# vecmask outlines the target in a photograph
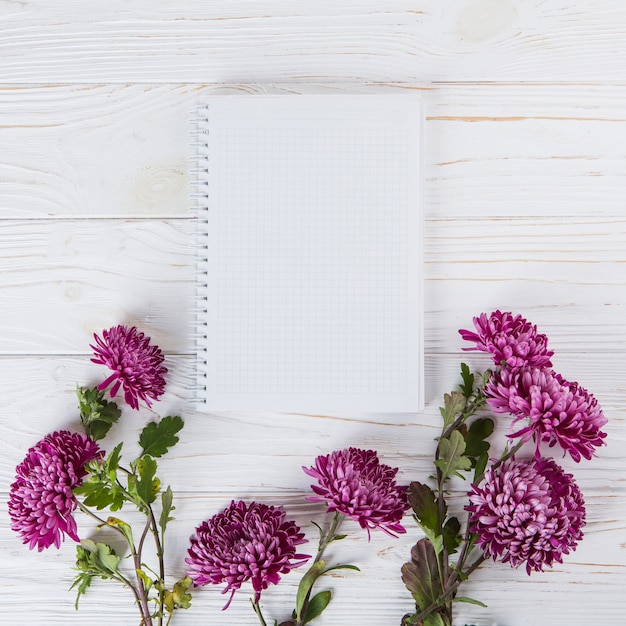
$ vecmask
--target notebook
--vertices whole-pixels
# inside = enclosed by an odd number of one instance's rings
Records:
[[[223,95],[211,97],[194,112],[194,133],[197,152],[195,206],[200,236],[198,338],[199,403],[207,411],[269,411],[307,413],[412,412],[421,409],[423,392],[422,320],[421,99],[415,95]]]

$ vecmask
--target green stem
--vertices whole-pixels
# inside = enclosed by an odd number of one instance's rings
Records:
[[[129,546],[133,560],[140,599],[140,606],[143,610],[144,616],[144,622],[145,626],[152,626],[152,621],[150,611],[148,604],[148,598],[143,581],[139,574],[142,567],[141,562],[141,551],[138,552],[133,542],[128,541]]]
[[[151,530],[154,538],[159,565],[159,579],[161,583],[159,594],[159,611],[158,626],[162,626],[163,620],[164,598],[165,571],[164,558],[164,533],[162,538],[159,533],[159,528],[152,507],[148,504],[148,514]],[[171,618],[171,614],[168,620],[168,625]]]
[[[345,516],[341,513],[335,512],[331,523],[327,532],[321,536],[318,546],[318,550],[313,563],[317,563],[322,557],[329,544],[336,539],[336,535],[338,528]]]
[[[447,588],[445,592],[433,603],[419,613],[408,617],[412,621],[404,620],[404,625],[407,626],[420,624],[421,621],[430,614],[442,606],[448,603],[448,600],[452,598],[458,588],[464,580],[458,580],[453,584]],[[486,559],[486,556],[482,555],[464,572],[466,580]]]
[[[250,601],[252,605],[254,611],[258,618],[261,625],[262,626],[267,626],[266,622],[262,614],[262,612],[259,604],[251,598]],[[168,623],[169,625],[169,620]]]
[[[321,560],[325,551],[329,544],[336,540],[337,536],[337,531],[345,516],[341,513],[337,511],[334,515],[331,523],[328,529],[325,533],[322,533],[320,528],[320,538],[317,552],[312,565],[314,565]],[[302,609],[300,615],[300,619],[297,620],[295,626],[304,626],[302,621],[306,614],[312,591],[312,586],[311,586],[302,605]]]
[[[130,588],[135,596],[141,617],[141,624],[144,626],[152,626],[152,622],[148,605],[145,589],[142,581],[137,573],[136,576],[138,585],[136,587],[127,579],[120,574],[120,578],[118,580]],[[79,500],[77,498],[77,507],[84,513],[98,522],[100,526],[105,526],[115,530],[124,537],[132,555],[135,569],[139,569],[141,565],[139,556],[132,541],[130,541],[120,528],[104,520],[94,513]]]

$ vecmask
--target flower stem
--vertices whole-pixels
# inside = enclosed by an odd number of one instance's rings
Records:
[[[403,620],[403,626],[418,625],[426,617],[442,606],[448,603],[449,599],[451,599],[462,582],[482,564],[486,558],[483,554],[464,572],[464,580],[457,580],[445,590],[445,591],[437,600],[417,614]]]
[[[258,618],[261,625],[262,626],[267,626],[266,622],[262,614],[262,612],[260,606],[256,601],[251,598],[250,601],[252,605],[254,611]]]
[[[159,565],[159,581],[161,582],[159,594],[159,611],[158,626],[162,626],[163,621],[164,595],[165,574],[164,555],[164,535],[162,538],[159,533],[159,528],[152,507],[148,504],[148,514],[151,530],[154,538]]]
[[[129,580],[120,574],[117,579],[130,588],[135,597],[141,617],[141,626],[152,626],[152,622],[150,612],[147,601],[147,597],[143,583],[137,573],[137,586],[133,585]],[[115,530],[124,537],[129,547],[133,560],[135,571],[141,567],[141,561],[140,554],[138,554],[134,545],[119,527],[104,520],[92,511],[79,500],[76,500],[79,509],[84,513],[98,522],[100,526],[105,526]]]
[[[321,560],[328,545],[338,538],[337,531],[341,523],[345,517],[342,513],[336,511],[330,525],[326,532],[323,532],[319,526],[320,532],[320,538],[317,552],[311,567],[312,567]],[[295,626],[303,626],[303,621],[306,615],[308,606],[313,588],[312,584],[310,589],[309,589],[303,602],[300,614],[300,618],[296,621]]]
[[[313,563],[317,563],[322,557],[329,544],[336,539],[337,535],[336,535],[338,528],[345,516],[341,513],[335,512],[331,523],[326,533],[322,534],[318,545],[318,550]]]

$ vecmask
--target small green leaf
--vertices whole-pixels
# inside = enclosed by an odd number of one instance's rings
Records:
[[[447,621],[448,620],[444,620],[441,614],[437,612],[433,612],[428,615],[424,618],[422,622],[422,626],[448,626]]]
[[[103,570],[106,570],[112,573],[117,573],[120,559],[111,547],[103,543],[97,543],[97,559],[99,564]]]
[[[454,554],[456,551],[462,540],[460,533],[460,523],[457,517],[450,517],[443,526],[443,538],[448,554]]]
[[[175,519],[169,515],[175,508],[173,505],[173,493],[169,485],[161,495],[162,508],[159,523],[162,533],[164,536],[167,524]]]
[[[489,457],[488,453],[485,453],[478,457],[476,461],[474,477],[473,483],[477,483],[484,473],[488,463]]]
[[[439,516],[439,511],[434,492],[426,485],[414,480],[409,487],[408,500],[421,526],[434,531],[438,528],[439,524],[438,520]]]
[[[82,541],[77,547],[77,557],[76,566],[80,571],[105,578],[109,578],[113,574],[117,574],[120,559],[112,548],[106,544],[102,543],[97,543],[87,539]]]
[[[465,455],[471,457],[479,457],[488,451],[490,447],[490,443],[486,439],[493,433],[494,427],[494,423],[492,419],[488,418],[480,418],[472,422],[465,437],[466,448],[465,449]]]
[[[307,607],[306,613],[301,624],[305,625],[321,614],[326,608],[330,602],[331,598],[331,591],[325,590],[312,597]]]
[[[123,534],[127,541],[129,545],[133,545],[133,538],[132,529],[130,525],[123,521],[115,517],[109,516],[107,519],[107,525],[116,528]]]
[[[83,388],[79,386],[76,391],[79,403],[79,408],[81,420],[85,430],[86,434],[95,440],[100,440],[104,438],[110,429],[118,420],[121,415],[121,411],[115,402],[111,402],[104,399],[104,392],[97,389],[97,387],[91,388]]]
[[[319,560],[312,565],[302,578],[298,586],[296,597],[296,617],[297,621],[300,621],[302,616],[302,612],[306,599],[310,593],[313,586],[317,579],[324,573],[326,563],[322,560]]]
[[[155,500],[160,488],[160,480],[155,476],[157,468],[157,462],[150,456],[143,456],[136,462],[136,469],[138,476],[134,489],[138,497],[147,505],[152,504]],[[129,476],[129,488],[130,485],[132,476]]]
[[[469,399],[473,393],[475,378],[471,372],[469,367],[465,363],[461,363],[461,376],[463,382],[459,385],[462,392],[465,398]]]
[[[402,565],[402,580],[414,599],[418,609],[428,607],[438,599],[442,592],[437,557],[435,550],[429,539],[421,539],[411,550],[411,561]]]
[[[76,588],[77,590],[77,594],[75,602],[75,609],[78,610],[79,601],[81,596],[85,595],[87,590],[90,586],[94,576],[92,574],[85,572],[81,572],[75,578],[70,590]]]
[[[107,472],[108,473],[112,472],[116,472],[119,467],[119,463],[121,459],[121,452],[123,445],[122,441],[112,450],[110,454],[106,457],[104,466]]]
[[[166,416],[158,422],[152,422],[146,425],[140,435],[139,443],[143,451],[142,455],[149,455],[156,458],[163,456],[167,451],[177,443],[179,439],[176,435],[183,427],[184,423],[180,416]]]
[[[108,457],[103,460],[97,459],[87,464],[86,468],[89,473],[87,478],[82,484],[73,490],[74,494],[84,496],[84,504],[89,507],[93,507],[99,510],[108,508],[113,512],[121,509],[126,499],[126,495],[117,482],[117,470],[120,458],[122,444],[118,444]]]
[[[471,460],[466,456],[464,456],[465,446],[465,442],[462,435],[457,431],[452,431],[449,438],[441,439],[439,443],[439,457],[435,462],[442,474],[442,482],[452,475],[456,475],[462,478],[466,478],[458,472],[471,469]]]
[[[344,565],[340,565],[332,566],[326,569],[321,574],[325,574],[332,571],[346,569],[360,572],[361,570],[356,566],[348,564],[342,564]]]
[[[153,586],[154,582],[142,569],[137,569],[135,570],[138,576],[142,581],[146,592],[148,592],[151,588]]]
[[[176,582],[172,591],[165,590],[164,595],[164,605],[169,613],[173,613],[175,609],[190,609],[192,596],[187,592],[191,585],[192,581],[188,576]]]
[[[454,391],[450,394],[444,394],[444,407],[440,407],[440,411],[444,422],[444,431],[451,425],[452,425],[464,409],[466,404],[466,400],[462,393]]]
[[[453,600],[456,602],[460,602],[467,603],[483,607],[483,608],[487,608],[487,605],[482,602],[468,597],[462,596],[456,596]]]

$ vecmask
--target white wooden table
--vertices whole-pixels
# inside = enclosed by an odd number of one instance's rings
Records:
[[[256,0],[93,0],[9,0],[0,3],[0,418],[0,490],[5,501],[16,465],[30,446],[51,430],[76,426],[74,385],[96,383],[101,372],[88,361],[91,333],[121,322],[142,327],[166,351],[170,390],[154,412],[180,412],[187,423],[179,445],[162,465],[161,475],[175,490],[177,511],[170,535],[170,572],[181,576],[187,540],[196,525],[238,497],[285,505],[313,541],[321,507],[305,501],[310,482],[300,469],[317,455],[350,445],[376,448],[385,462],[399,466],[402,481],[422,479],[429,473],[441,394],[455,387],[461,357],[478,367],[485,361],[462,355],[457,329],[470,326],[473,315],[496,308],[521,312],[549,335],[557,369],[595,393],[608,418],[608,444],[592,463],[562,463],[575,473],[589,508],[586,535],[578,550],[550,572],[531,576],[491,562],[476,574],[465,591],[490,605],[458,610],[458,624],[518,626],[626,623],[626,426],[626,4],[621,0],[394,0]],[[337,415],[195,414],[187,401],[192,360],[193,250],[188,209],[187,111],[202,95],[218,93],[306,93],[421,90],[425,105],[426,408],[420,415]],[[9,529],[7,512],[0,516],[1,622],[9,624],[137,624],[128,593],[110,583],[96,583],[75,613],[72,583],[73,542],[40,554],[30,552]],[[398,573],[419,533],[407,515],[408,535],[396,541],[374,532],[371,544],[355,525],[345,525],[351,537],[335,549],[334,558],[359,564],[362,573],[347,572],[326,581],[336,596],[319,625],[394,626],[412,604]],[[178,614],[174,624],[255,624],[245,588],[224,614],[218,587],[196,591],[191,612]],[[295,572],[262,596],[267,617],[287,618],[300,574]],[[112,437],[132,448],[137,432],[155,414],[128,415]],[[81,528],[90,533],[92,525],[80,517]]]

